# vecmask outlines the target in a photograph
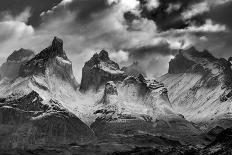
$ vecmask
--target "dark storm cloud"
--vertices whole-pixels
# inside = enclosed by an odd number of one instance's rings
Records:
[[[75,0],[69,5],[69,9],[73,11],[77,11],[78,13],[78,18],[79,20],[83,20],[85,21],[90,20],[90,17],[99,13],[100,12],[104,11],[105,9],[109,8],[109,4],[108,4],[107,0]]]
[[[82,22],[84,24],[91,22],[92,19],[96,17],[93,16],[99,15],[102,12],[111,7],[108,3],[108,1],[106,0],[74,0],[70,2],[66,4],[65,3],[65,7],[61,5],[56,5],[58,6],[50,10],[52,10],[52,14],[53,18],[54,16],[58,17],[62,14],[67,11],[69,11],[75,14],[76,14],[76,22],[78,23]],[[44,14],[49,13],[49,10],[47,13],[45,10]],[[46,20],[46,16],[45,14],[45,18]]]
[[[228,2],[228,3],[224,5],[220,5],[211,10],[202,16],[200,17],[205,18],[210,18],[216,22],[219,23],[224,24],[230,28],[231,30],[232,28],[232,17],[231,19],[232,11],[232,2]]]
[[[159,1],[160,5],[156,8],[152,10],[148,10],[145,6],[146,5],[146,1],[145,0],[141,0],[141,1],[143,5],[141,6],[142,10],[141,14],[143,15],[141,16],[155,21],[160,31],[165,31],[171,29],[181,29],[185,28],[189,26],[189,21],[184,20],[181,15],[181,14],[191,6],[198,3],[202,2],[204,0],[163,0]],[[178,4],[180,6],[176,9],[174,9],[170,12],[168,11],[171,5],[176,5]]]
[[[7,12],[13,15],[14,16],[16,16],[20,13],[24,11],[27,7],[31,8],[31,16],[28,20],[28,24],[30,25],[37,26],[40,24],[40,16],[41,12],[48,10],[60,3],[63,0],[2,0],[0,3],[0,13]]]
[[[125,49],[130,52],[130,57],[136,59],[143,59],[148,56],[156,55],[165,56],[175,55],[177,51],[177,50],[170,49],[169,44],[167,43],[160,43],[160,44],[152,46],[152,45],[143,46],[129,49]]]

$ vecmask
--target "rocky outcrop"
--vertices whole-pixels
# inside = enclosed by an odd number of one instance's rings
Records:
[[[20,69],[19,76],[24,77],[41,75],[46,77],[55,76],[59,79],[71,84],[72,87],[76,90],[78,86],[77,82],[73,74],[71,61],[67,58],[65,51],[63,49],[63,42],[60,38],[55,37],[52,42],[52,45],[42,51],[29,61],[23,64]]]
[[[21,49],[16,51],[15,51],[8,57],[6,62],[2,64],[1,68],[0,69],[0,73],[1,77],[0,79],[5,78],[12,80],[13,79],[17,78],[19,76],[19,72],[21,65],[33,58],[35,55],[33,51],[25,49]]]
[[[105,85],[108,81],[114,81],[114,82],[118,81],[122,81],[126,76],[123,71],[121,71],[118,64],[111,60],[110,59],[108,54],[109,53],[103,50],[98,54],[97,53],[87,62],[86,62],[82,70],[82,78],[81,82],[80,89],[81,92],[85,92],[91,89],[96,90],[98,90],[101,86]]]

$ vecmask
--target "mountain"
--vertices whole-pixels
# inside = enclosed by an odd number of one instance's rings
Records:
[[[230,143],[229,138],[231,134],[230,129],[225,129],[231,126],[230,111],[230,104],[232,96],[231,80],[232,73],[230,60],[216,58],[207,51],[199,52],[194,47],[180,52],[170,61],[168,73],[158,79],[147,78],[139,72],[134,72],[133,68],[137,68],[138,63],[121,70],[118,64],[110,59],[108,52],[103,50],[99,53],[94,54],[92,58],[84,64],[82,78],[79,91],[78,86],[72,70],[72,65],[63,48],[63,41],[55,36],[50,46],[35,55],[29,50],[20,49],[8,57],[5,67],[5,71],[11,70],[11,62],[18,63],[18,68],[14,70],[14,76],[6,76],[0,80],[0,154],[99,154],[211,154],[220,152],[225,153],[229,152]]]
[[[120,70],[119,65],[110,59],[108,54],[109,53],[104,50],[103,50],[98,54],[94,54],[92,58],[88,61],[85,64],[82,70],[82,78],[81,82],[80,89],[81,92],[85,92],[91,89],[96,90],[98,90],[100,87],[105,85],[107,81],[122,81],[126,76],[124,72]]]
[[[186,50],[179,52],[174,59],[171,60],[169,64],[169,69],[168,73],[160,78],[159,80],[164,83],[169,91],[169,96],[174,108],[174,111],[183,114],[186,119],[197,123],[204,122],[208,124],[212,124],[212,126],[207,126],[211,128],[220,125],[223,127],[229,127],[230,122],[229,118],[231,114],[231,103],[232,91],[231,87],[232,81],[232,76],[231,63],[225,59],[221,58],[221,59],[215,57],[207,51],[199,52],[193,47]]]
[[[22,49],[15,51],[8,57],[6,62],[2,64],[1,68],[0,69],[0,74],[1,79],[5,78],[11,80],[12,80],[18,77],[20,68],[22,64],[28,61],[34,57],[35,55],[33,51],[27,49],[23,49],[22,47]]]
[[[51,46],[50,46],[29,60],[24,58],[28,56],[26,54],[20,57],[16,55],[22,55],[17,52],[12,55],[8,58],[8,61],[16,61],[27,60],[29,61],[23,61],[20,66],[17,78],[9,81],[1,80],[0,85],[1,85],[0,92],[1,92],[0,99],[0,149],[27,149],[38,148],[43,146],[52,147],[56,147],[73,143],[80,144],[87,142],[95,138],[93,131],[80,119],[70,110],[70,106],[72,106],[72,98],[75,98],[77,84],[72,72],[72,66],[63,49],[63,41],[55,36]]]

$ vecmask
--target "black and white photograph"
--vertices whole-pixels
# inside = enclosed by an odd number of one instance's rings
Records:
[[[232,155],[232,0],[0,0],[0,155]]]

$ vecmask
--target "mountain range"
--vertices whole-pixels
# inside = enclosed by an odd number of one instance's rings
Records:
[[[0,153],[9,155],[20,154],[30,155],[35,154],[47,155],[58,154],[62,155],[79,154],[173,154],[181,155],[186,154],[200,154],[204,155],[227,154],[232,154],[231,143],[232,118],[231,114],[232,88],[232,78],[231,59],[217,58],[207,51],[198,51],[193,47],[180,51],[169,63],[168,73],[156,79],[147,78],[137,62],[130,66],[121,68],[117,63],[111,60],[107,51],[103,50],[93,55],[91,59],[86,62],[82,70],[82,79],[79,85],[73,74],[72,64],[63,48],[63,41],[55,36],[51,45],[37,54],[27,49],[21,49],[12,53],[3,64],[0,69]]]

